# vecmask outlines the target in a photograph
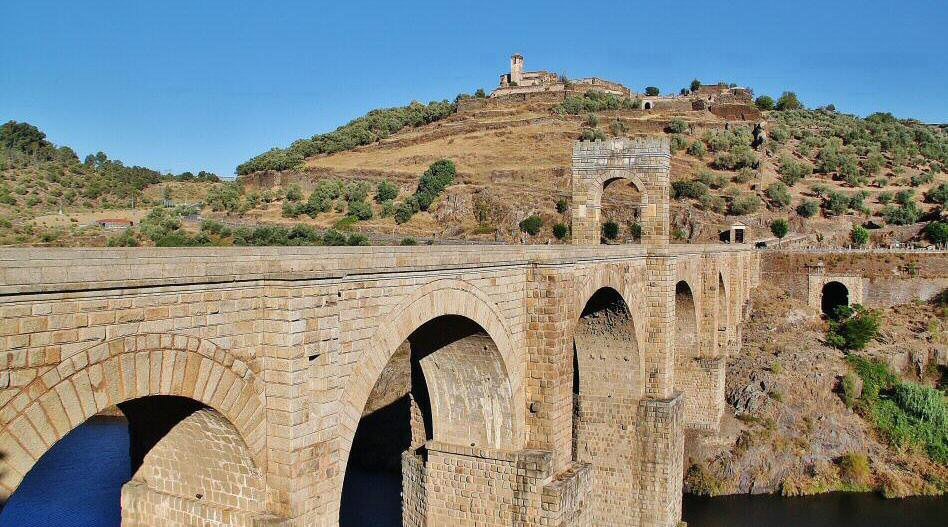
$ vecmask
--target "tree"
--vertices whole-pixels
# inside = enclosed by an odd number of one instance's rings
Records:
[[[559,198],[556,203],[556,209],[559,214],[565,214],[568,209],[568,201],[564,198]]]
[[[865,246],[868,242],[869,238],[869,234],[868,230],[861,226],[857,225],[853,225],[852,229],[850,233],[850,238],[854,246],[859,247]]]
[[[784,208],[790,204],[792,198],[787,186],[781,182],[776,182],[767,187],[766,195],[777,208]]]
[[[694,92],[698,91],[701,86],[701,82],[697,79],[693,79],[690,84],[690,92]]]
[[[771,232],[779,239],[785,237],[788,232],[789,228],[787,220],[779,218],[772,221],[770,225]]]
[[[475,98],[486,98],[486,94],[484,89],[482,88],[478,88],[475,92]]]
[[[520,230],[533,236],[537,235],[542,227],[543,221],[539,216],[534,214],[526,218],[519,223]]]
[[[797,213],[801,216],[805,218],[809,218],[815,216],[819,211],[819,206],[817,202],[813,200],[804,200],[797,208]]]
[[[375,202],[382,203],[389,200],[394,200],[398,195],[398,188],[387,180],[384,180],[378,184],[375,198]]]
[[[372,218],[373,214],[371,206],[367,203],[363,201],[352,201],[348,203],[348,215],[353,216],[361,220],[367,220]]]
[[[755,103],[758,108],[765,111],[774,109],[775,103],[773,98],[767,95],[761,95],[756,99]]]
[[[932,221],[926,227],[924,231],[927,238],[933,243],[941,245],[948,244],[948,222]]]
[[[563,240],[568,233],[568,229],[566,225],[562,223],[556,223],[552,228],[552,234],[559,240]]]
[[[652,86],[647,86],[645,90],[645,94],[648,96],[658,96],[660,92],[659,88]]]
[[[804,107],[794,92],[790,91],[785,91],[776,102],[775,108],[780,111],[801,109]]]
[[[602,235],[605,239],[610,240],[614,240],[618,238],[619,232],[619,226],[617,222],[612,221],[608,221],[602,224]]]

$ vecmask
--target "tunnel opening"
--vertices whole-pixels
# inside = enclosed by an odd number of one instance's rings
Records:
[[[159,470],[155,463],[149,464],[149,456],[163,449],[169,453],[161,470],[186,470],[186,462],[179,464],[181,445],[199,449],[205,444],[198,438],[185,432],[180,425],[198,412],[217,413],[213,410],[194,400],[185,397],[156,395],[131,400],[112,406],[93,416],[67,433],[36,461],[0,512],[0,525],[35,526],[56,525],[64,527],[90,525],[118,527],[122,523],[121,496],[123,486],[135,477],[144,477],[144,472]]]
[[[600,242],[604,244],[633,244],[641,242],[642,232],[641,216],[642,204],[642,193],[631,180],[621,178],[609,179],[604,183],[600,200]]]
[[[433,440],[454,444],[499,448],[507,444],[502,436],[510,431],[511,413],[509,384],[496,345],[484,329],[475,322],[462,316],[448,315],[435,318],[419,326],[396,350],[377,379],[365,406],[355,433],[344,476],[340,512],[339,527],[374,526],[399,526],[414,523],[407,515],[424,513],[415,509],[403,510],[403,501],[417,499],[424,491],[420,478],[426,458],[426,444]]]
[[[847,287],[843,284],[837,281],[832,281],[825,284],[822,289],[821,298],[821,309],[823,314],[828,318],[835,319],[838,315],[838,308],[841,306],[849,306],[849,292]]]

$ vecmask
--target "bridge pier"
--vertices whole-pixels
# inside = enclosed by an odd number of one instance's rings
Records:
[[[447,444],[430,440],[423,450],[406,452],[403,456],[403,525],[410,527],[432,526],[489,527],[590,526],[589,504],[590,498],[590,465],[583,463],[571,463],[564,472],[554,473],[552,452],[535,450],[504,450]]]

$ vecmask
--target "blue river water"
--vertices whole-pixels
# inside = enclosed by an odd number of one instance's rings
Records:
[[[120,527],[120,488],[130,477],[127,425],[122,420],[90,420],[76,429],[51,449],[27,476],[0,513],[0,527]],[[744,495],[707,498],[686,496],[684,500],[684,519],[690,527],[891,527],[895,526],[942,527],[948,525],[948,498],[915,498],[900,500],[886,500],[872,494],[829,494],[820,496],[793,498],[766,495],[750,496]],[[344,526],[396,527],[400,525],[400,479],[393,474],[358,472],[352,475],[356,480],[354,496],[347,497],[343,503]]]

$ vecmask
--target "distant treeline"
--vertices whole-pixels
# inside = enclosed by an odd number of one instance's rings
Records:
[[[329,154],[347,150],[381,140],[406,127],[415,127],[437,121],[455,113],[457,108],[456,103],[444,100],[431,102],[426,105],[418,102],[413,102],[407,106],[373,110],[363,116],[357,118],[329,133],[315,135],[309,139],[301,139],[294,142],[286,149],[274,148],[253,158],[237,167],[237,175],[243,175],[265,170],[287,170],[301,167],[305,158],[320,154]]]

